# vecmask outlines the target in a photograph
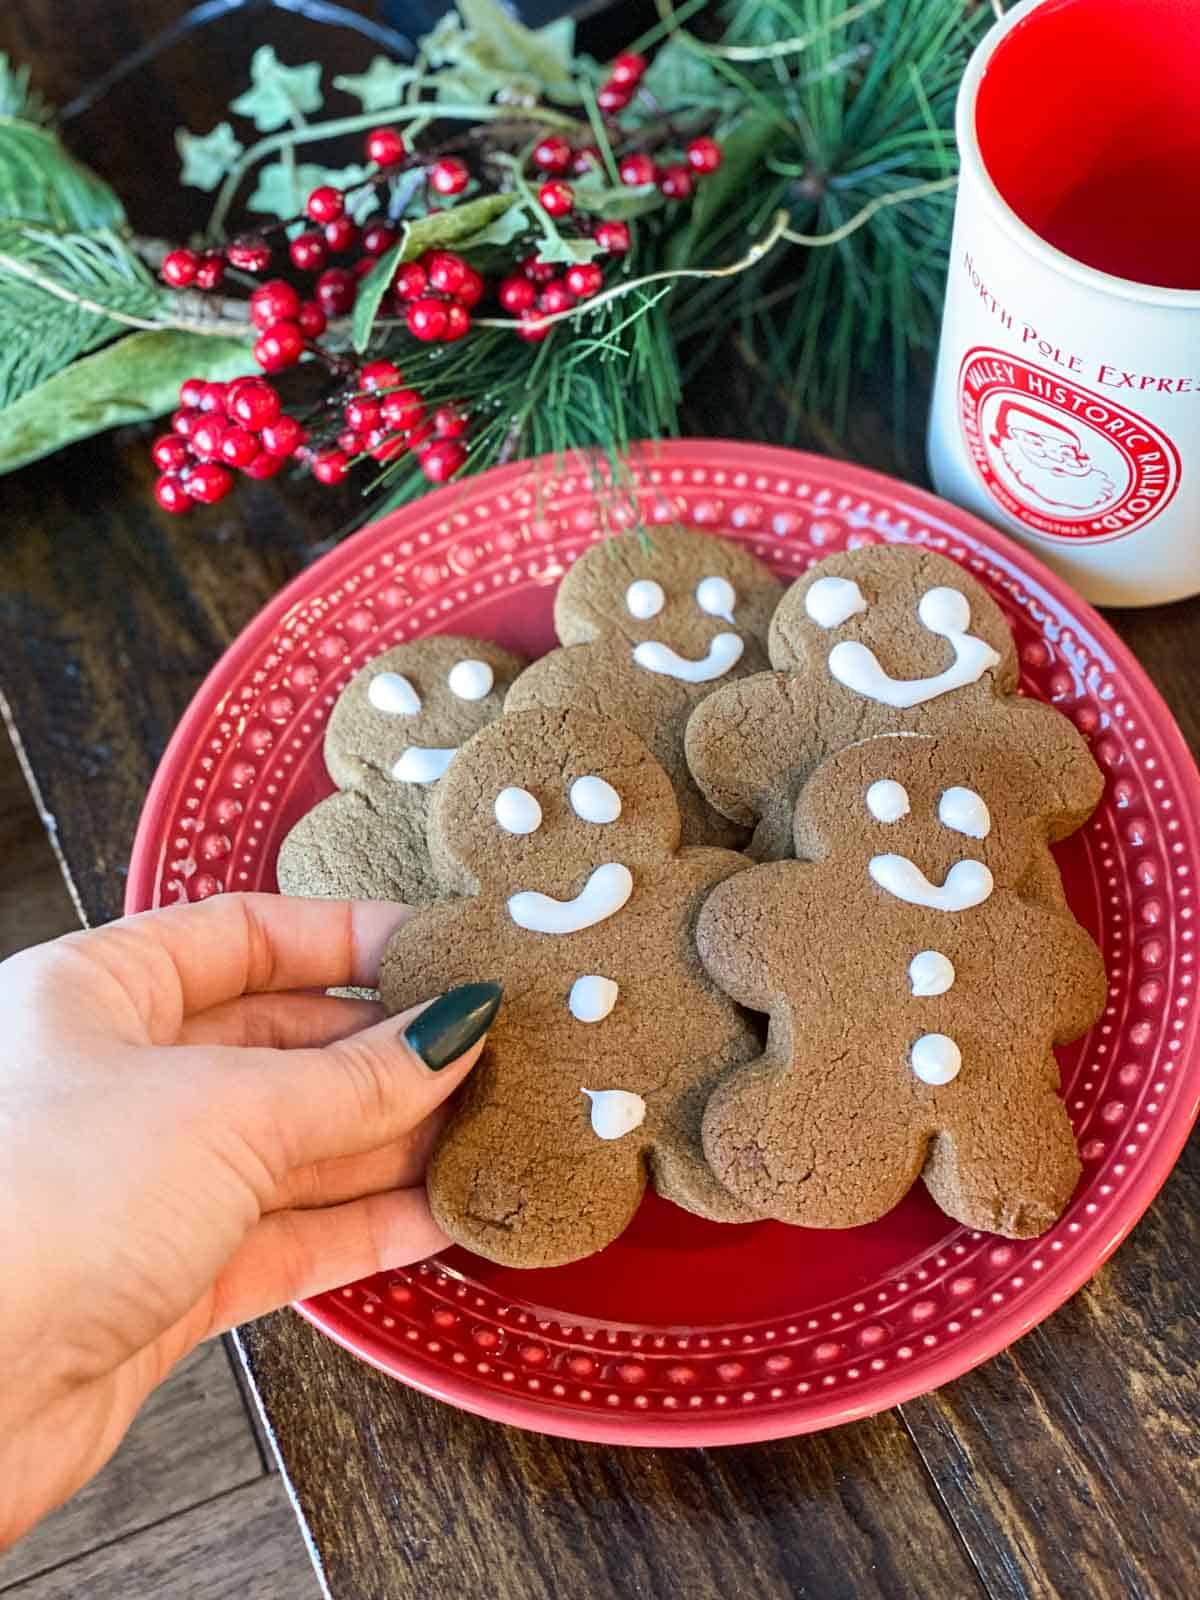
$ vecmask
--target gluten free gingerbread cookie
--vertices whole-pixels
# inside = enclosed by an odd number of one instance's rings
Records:
[[[589,1254],[615,1239],[634,1215],[649,1176],[660,1193],[699,1214],[720,1220],[748,1220],[749,1213],[715,1181],[700,1151],[700,1118],[719,1075],[759,1053],[758,1037],[749,1021],[705,973],[693,944],[696,918],[711,888],[748,867],[744,856],[713,848],[679,849],[679,812],[667,773],[638,739],[617,723],[572,708],[510,713],[469,740],[437,787],[430,822],[430,844],[446,880],[463,895],[426,908],[397,931],[384,957],[379,987],[386,1006],[396,1012],[474,979],[503,982],[505,1000],[431,1161],[426,1182],[434,1215],[451,1238],[489,1258],[512,1266],[550,1266]]]
[[[506,705],[511,712],[546,706],[573,706],[617,719],[640,737],[670,774],[682,814],[683,842],[734,845],[744,840],[744,831],[709,808],[688,774],[684,751],[684,729],[694,708],[715,689],[765,668],[767,627],[783,588],[761,562],[733,542],[678,528],[655,528],[643,537],[631,533],[605,540],[586,551],[562,579],[553,611],[561,646],[536,662],[517,680]]]
[[[701,913],[697,940],[705,966],[731,997],[771,1018],[764,1055],[719,1083],[705,1113],[702,1142],[716,1175],[752,1209],[806,1227],[845,1227],[871,1222],[895,1206],[919,1175],[942,1210],[966,1225],[1018,1238],[1042,1233],[1066,1207],[1081,1170],[1051,1046],[1076,1038],[1103,1010],[1106,980],[1097,947],[1069,914],[1026,899],[1019,889],[1047,853],[1050,811],[1043,776],[1033,764],[984,745],[943,738],[891,736],[869,739],[833,755],[803,789],[795,817],[795,859],[760,865],[717,887]]]

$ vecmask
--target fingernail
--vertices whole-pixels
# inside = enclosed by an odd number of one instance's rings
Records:
[[[449,990],[420,1013],[403,1032],[404,1041],[432,1071],[438,1071],[457,1059],[486,1033],[494,1018],[502,1000],[503,986],[496,982],[476,982],[461,985]]]

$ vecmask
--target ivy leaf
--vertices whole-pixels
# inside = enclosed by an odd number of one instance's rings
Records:
[[[295,218],[302,210],[305,198],[311,190],[325,180],[326,169],[313,164],[298,164],[291,166],[283,162],[275,162],[259,168],[256,186],[246,203],[249,210],[278,217],[283,220]]]
[[[611,187],[605,174],[596,168],[592,168],[572,181],[577,209],[600,215],[610,220],[626,220],[662,208],[663,200],[656,184]]]
[[[223,121],[202,137],[184,129],[177,129],[175,136],[176,146],[181,159],[181,181],[186,185],[208,192],[215,190],[243,153],[245,147],[237,138],[230,123]]]
[[[0,121],[0,220],[18,220],[66,229],[118,228],[124,221],[124,210],[116,194],[103,180],[68,154],[53,131],[27,121]]]
[[[480,60],[504,73],[533,76],[548,90],[573,99],[579,98],[572,79],[574,25],[568,17],[539,30],[531,30],[512,18],[496,0],[458,0],[458,9],[466,29],[473,38]]]
[[[398,106],[401,102],[404,90],[419,75],[414,67],[376,55],[364,74],[338,76],[333,81],[335,87],[351,95],[360,101],[364,110],[368,112]]]
[[[0,413],[0,473],[6,473],[83,438],[122,424],[148,420],[175,409],[181,382],[198,371],[213,381],[230,379],[251,370],[248,342],[173,330],[138,332],[74,363],[32,389]]]
[[[602,253],[601,248],[592,238],[569,238],[557,233],[553,235],[544,234],[537,247],[538,258],[545,262],[573,264],[591,261]]]
[[[489,223],[471,236],[470,245],[472,249],[487,247],[502,247],[508,245],[533,226],[528,213],[522,205],[514,203],[498,215]]]
[[[321,65],[315,61],[290,68],[279,61],[272,46],[264,45],[255,50],[251,63],[252,87],[231,103],[231,110],[252,119],[259,131],[271,132],[302,119],[305,113],[318,111],[323,103],[320,85]]]
[[[396,269],[400,264],[404,246],[402,240],[391,247],[359,282],[352,318],[352,340],[355,351],[361,355],[369,343],[373,326]]]
[[[656,53],[642,81],[645,89],[658,106],[685,107],[690,110],[705,108],[727,110],[739,105],[740,97],[737,87],[720,74],[698,49],[671,38]],[[659,111],[650,111],[648,115],[659,115]]]

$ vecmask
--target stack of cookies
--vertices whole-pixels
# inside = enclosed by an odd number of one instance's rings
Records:
[[[714,1221],[778,1220],[821,1229],[867,1224],[895,1206],[919,1176],[941,1209],[964,1224],[1018,1238],[1042,1233],[1068,1204],[1080,1171],[1052,1047],[1078,1037],[1103,1009],[1106,981],[1098,950],[1069,912],[1049,845],[1081,826],[1099,802],[1103,779],[1076,729],[1053,708],[1018,696],[1016,648],[996,603],[962,568],[924,547],[874,546],[829,557],[786,590],[739,546],[682,529],[598,543],[564,577],[554,605],[560,647],[530,666],[485,641],[439,635],[378,656],[350,683],[330,718],[325,757],[340,791],[308,813],[283,843],[277,870],[284,892],[397,898],[422,908],[392,939],[379,980],[384,1003],[396,1012],[479,977],[503,981],[506,1000],[431,1160],[427,1184],[436,1219],[453,1239],[496,1262],[527,1267],[565,1263],[608,1245],[631,1220],[647,1183],[673,1202]]]

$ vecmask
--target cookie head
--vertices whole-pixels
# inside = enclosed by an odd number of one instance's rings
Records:
[[[355,676],[334,706],[326,736],[326,760],[335,781],[344,788],[360,783],[364,769],[371,769],[399,784],[433,785],[440,779],[456,750],[483,726],[499,715],[505,694],[524,664],[518,658],[486,641],[445,634],[400,645],[375,658]]]
[[[982,684],[988,693],[1016,687],[1016,657],[1011,635],[998,607],[984,589],[959,566],[936,553],[917,546],[880,546],[839,553],[819,563],[788,590],[772,621],[769,645],[771,660],[777,670],[820,669],[846,689],[870,702],[907,711],[951,691]]]
[[[1045,827],[1036,816],[1037,772],[1030,762],[1006,756],[1001,763],[989,748],[967,740],[899,734],[867,739],[838,753],[820,768],[801,793],[796,810],[796,854],[829,862],[830,870],[861,886],[869,881],[897,899],[937,910],[967,910],[987,899],[994,888],[1018,888],[1026,873],[1033,853],[1045,838]]]
[[[532,919],[518,925],[534,927],[547,917],[577,921],[630,892],[633,873],[664,863],[678,846],[679,812],[669,777],[638,738],[607,718],[564,708],[512,713],[481,731],[462,750],[437,789],[430,818],[430,843],[460,888],[526,896]],[[552,911],[543,902],[549,897],[563,906],[587,898],[571,910]]]
[[[688,684],[717,683],[738,666],[745,670],[747,652],[756,657],[781,588],[760,562],[731,542],[676,528],[657,528],[643,535],[630,533],[602,541],[587,551],[564,577],[555,604],[555,624],[563,645],[609,640],[630,651],[635,665],[651,675]]]

